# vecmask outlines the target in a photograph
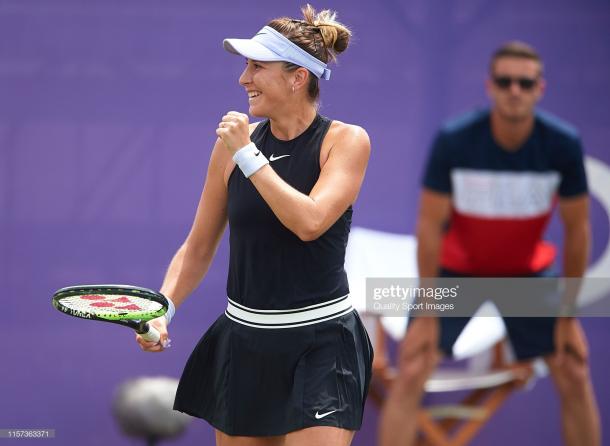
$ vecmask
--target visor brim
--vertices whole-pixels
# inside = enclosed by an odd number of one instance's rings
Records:
[[[224,49],[229,52],[234,54],[241,55],[249,59],[263,62],[270,61],[280,61],[284,60],[281,56],[268,49],[260,43],[250,39],[232,39],[224,39],[223,44]]]

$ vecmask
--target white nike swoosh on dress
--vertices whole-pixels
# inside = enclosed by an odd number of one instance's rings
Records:
[[[277,157],[273,154],[272,154],[269,159],[270,162],[277,160],[282,158],[292,156],[288,154],[284,155],[277,156]]]
[[[334,410],[321,414],[319,414],[318,411],[316,412],[315,417],[317,419],[321,419],[337,411],[338,410]]]

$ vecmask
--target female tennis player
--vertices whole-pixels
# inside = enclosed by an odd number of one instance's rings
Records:
[[[309,5],[303,8],[303,21],[279,17],[260,30],[252,39],[225,39],[224,49],[245,58],[246,66],[238,81],[248,95],[249,115],[267,119],[251,125],[245,113],[230,111],[223,116],[216,131],[218,139],[212,151],[207,176],[192,229],[172,261],[161,290],[178,308],[206,274],[228,220],[230,228],[230,259],[227,285],[228,307],[203,336],[185,366],[173,408],[207,420],[216,430],[216,445],[349,446],[355,430],[360,428],[371,369],[372,351],[366,332],[350,302],[344,258],[354,202],[361,187],[370,152],[369,138],[362,128],[318,115],[319,80],[331,78],[327,63],[347,48],[351,32],[335,19],[336,14],[328,9],[318,13]],[[164,317],[152,322],[161,332],[161,343],[153,344],[138,337],[138,342],[146,351],[161,351],[168,334]]]

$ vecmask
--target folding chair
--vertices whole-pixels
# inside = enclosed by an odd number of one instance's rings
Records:
[[[457,358],[469,360],[466,368],[439,368],[427,381],[425,387],[427,394],[449,393],[468,394],[455,404],[435,404],[422,407],[417,414],[418,429],[422,437],[421,444],[439,446],[463,446],[468,444],[501,406],[513,391],[527,384],[531,385],[533,378],[547,373],[543,362],[526,363],[517,365],[507,363],[503,340],[494,335],[503,335],[503,326],[500,318],[474,316],[458,340],[466,350]],[[387,357],[387,342],[389,337],[378,316],[365,313],[362,316],[369,328],[376,355],[369,397],[377,406],[381,406],[396,373]],[[485,344],[477,343],[481,338],[481,333],[485,333]],[[496,323],[495,327],[490,326],[492,321]],[[486,344],[496,341],[491,347]],[[486,309],[488,315],[491,309]]]
[[[546,367],[542,361],[524,364],[509,363],[510,358],[503,342],[506,332],[500,317],[489,317],[490,313],[500,316],[493,304],[488,302],[483,305],[470,321],[455,343],[453,353],[455,360],[467,360],[467,367],[460,369],[452,368],[438,369],[425,384],[427,394],[453,392],[468,393],[458,404],[433,405],[422,408],[417,415],[418,427],[423,444],[438,446],[462,446],[468,444],[476,434],[490,419],[512,392],[535,377],[546,373]],[[417,277],[415,257],[416,243],[412,236],[385,233],[361,228],[353,228],[346,254],[346,268],[350,282],[350,291],[371,338],[375,353],[369,398],[380,407],[396,372],[391,366],[388,356],[388,341],[399,342],[405,334],[409,317],[385,317],[365,310],[366,277]]]

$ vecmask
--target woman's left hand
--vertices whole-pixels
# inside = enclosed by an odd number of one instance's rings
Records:
[[[249,117],[245,114],[233,111],[229,111],[226,115],[223,116],[216,131],[217,136],[221,139],[231,154],[234,155],[237,151],[251,142],[249,135]]]

